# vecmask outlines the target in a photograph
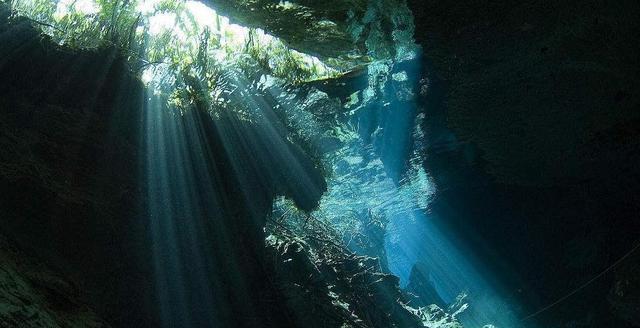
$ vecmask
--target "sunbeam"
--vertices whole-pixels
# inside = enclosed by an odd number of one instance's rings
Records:
[[[631,327],[638,323],[638,223],[637,125],[634,63],[637,53],[623,46],[634,43],[637,11],[628,3],[573,6],[532,1],[519,4],[450,1],[388,0],[270,1],[265,0],[0,0],[0,327],[327,328],[448,328]]]

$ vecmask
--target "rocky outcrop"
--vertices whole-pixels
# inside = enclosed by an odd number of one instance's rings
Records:
[[[366,0],[296,1],[244,0],[240,1],[218,0],[206,0],[209,5],[222,15],[229,17],[231,21],[244,26],[263,29],[267,32],[280,38],[293,49],[327,60],[330,65],[345,68],[350,68],[370,60],[369,56],[380,59],[388,58],[396,54],[391,45],[406,38],[411,38],[412,29],[410,13],[403,1],[389,0],[380,0],[370,1]],[[398,16],[406,16],[407,20],[399,19]]]
[[[334,57],[363,54],[358,52],[349,29],[349,15],[362,15],[367,7],[367,0],[341,1],[287,1],[275,2],[266,0],[248,1],[208,0],[207,2],[219,13],[230,18],[231,21],[244,26],[263,29],[285,40],[292,48],[321,57]]]
[[[317,248],[299,238],[285,235],[270,235],[267,239],[267,253],[272,265],[274,284],[288,304],[294,322],[297,326],[312,327],[374,327],[378,328],[391,327],[403,328],[416,327],[430,327],[434,328],[461,327],[454,318],[435,305],[418,309],[407,306],[407,298],[399,288],[399,279],[392,275],[380,272],[377,260],[373,258],[351,254],[332,247],[332,251]]]

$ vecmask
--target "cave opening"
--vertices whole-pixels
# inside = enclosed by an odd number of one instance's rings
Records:
[[[603,231],[601,222],[586,213],[617,209],[621,217],[633,212],[635,201],[593,203],[593,198],[608,192],[594,187],[587,178],[615,183],[602,173],[598,155],[578,164],[585,176],[545,177],[528,166],[532,158],[500,157],[510,143],[477,127],[499,132],[507,125],[498,114],[487,111],[487,118],[466,119],[464,108],[485,105],[481,82],[495,76],[479,74],[496,62],[481,58],[472,32],[486,27],[447,29],[447,24],[472,24],[448,19],[433,36],[429,19],[422,17],[423,4],[402,0],[305,1],[229,0],[0,0],[0,179],[2,220],[0,232],[0,326],[17,327],[401,327],[585,327],[634,321],[625,294],[633,282],[633,227]],[[621,127],[621,153],[634,152],[634,127]],[[453,46],[430,47],[457,37],[468,46],[468,57]],[[573,296],[588,288],[585,298],[597,304],[587,309]],[[579,143],[575,152],[593,154],[594,150]],[[565,218],[566,226],[548,223],[556,216]],[[587,267],[576,283],[562,286]],[[573,244],[565,245],[561,233],[569,233]],[[520,147],[537,143],[513,138]],[[618,262],[610,260],[631,248]],[[525,24],[518,33],[535,28]],[[631,178],[636,172],[624,166]]]

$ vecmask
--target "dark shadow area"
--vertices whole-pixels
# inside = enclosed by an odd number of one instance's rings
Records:
[[[437,184],[438,192],[430,208],[440,223],[457,232],[473,255],[487,260],[486,264],[509,285],[510,294],[533,313],[568,294],[602,272],[637,245],[640,228],[640,171],[637,164],[640,159],[639,54],[635,46],[639,42],[638,4],[631,1],[612,3],[598,1],[589,3],[529,1],[517,3],[476,1],[468,2],[433,2],[411,1],[416,20],[416,38],[423,44],[430,90],[424,101],[429,146],[425,164]],[[639,287],[636,279],[629,275],[639,265],[636,253],[571,297],[528,320],[544,327],[631,327],[639,321],[633,310],[639,306],[632,296]]]

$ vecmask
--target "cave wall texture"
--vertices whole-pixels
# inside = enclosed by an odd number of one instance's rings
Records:
[[[424,49],[425,75],[432,87],[424,100],[429,146],[425,163],[440,190],[430,207],[443,225],[451,226],[465,236],[471,253],[489,259],[490,249],[497,251],[489,265],[496,268],[516,268],[510,292],[534,310],[549,304],[589,280],[632,248],[640,236],[640,169],[637,164],[640,157],[639,51],[636,47],[640,40],[640,4],[634,1],[607,2],[603,1],[431,1],[409,0],[416,21],[416,39]],[[638,322],[639,304],[632,297],[639,286],[630,270],[637,270],[638,261],[636,257],[627,260],[584,290],[535,318],[543,327],[625,327]]]
[[[100,314],[116,324],[122,321],[142,322],[149,319],[143,311],[128,311],[147,302],[144,290],[150,287],[148,278],[151,269],[140,260],[145,254],[143,234],[144,223],[139,218],[141,195],[137,184],[137,169],[129,167],[138,157],[138,124],[143,93],[141,83],[130,76],[127,64],[112,51],[78,53],[61,49],[43,37],[24,20],[11,26],[4,21],[5,15],[0,21],[0,72],[0,125],[0,205],[2,216],[1,234],[11,237],[13,246],[30,254],[39,262],[66,278],[67,283],[74,285],[80,300],[100,309]],[[72,304],[67,310],[72,314],[79,307]],[[65,327],[63,320],[57,324]]]

